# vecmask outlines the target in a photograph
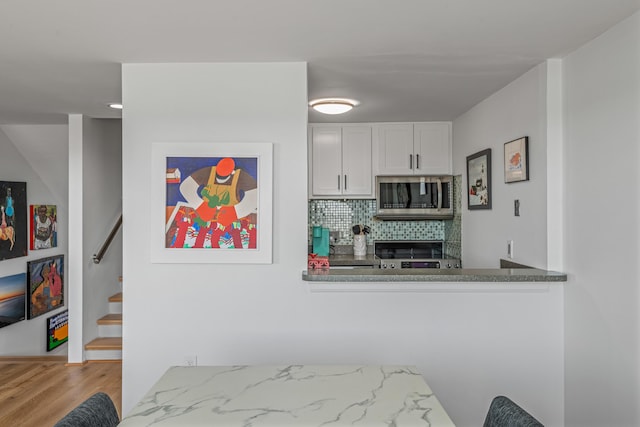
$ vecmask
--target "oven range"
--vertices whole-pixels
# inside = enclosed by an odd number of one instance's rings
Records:
[[[444,241],[374,241],[374,252],[376,257],[380,259],[380,268],[385,269],[426,268],[461,268],[461,263],[459,259],[446,257],[444,250]]]

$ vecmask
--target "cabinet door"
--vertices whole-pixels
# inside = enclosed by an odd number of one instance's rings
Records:
[[[377,142],[378,158],[378,169],[377,173],[380,175],[412,175],[415,164],[415,159],[413,147],[414,142],[413,133],[413,125],[410,123],[399,123],[397,124],[383,124],[378,127],[378,138]]]
[[[451,131],[451,123],[445,122],[433,122],[431,123],[418,123],[414,124],[414,149],[416,157],[414,167],[414,173],[422,175],[441,174],[452,174],[452,154]]]
[[[341,131],[341,127],[338,126],[334,127],[314,127],[312,130],[312,139],[311,144],[312,154],[312,194],[315,196],[322,196],[341,195],[342,191],[342,174]]]
[[[368,196],[373,197],[372,155],[371,126],[359,126],[355,127],[349,126],[342,129],[342,151],[343,195],[364,196]]]

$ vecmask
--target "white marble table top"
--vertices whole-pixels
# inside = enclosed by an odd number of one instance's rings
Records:
[[[411,366],[292,365],[288,366],[259,366],[221,366],[171,367],[121,422],[120,427],[153,426],[284,427],[289,426],[309,427],[314,426],[388,426],[392,427],[429,426],[455,426],[416,368]]]

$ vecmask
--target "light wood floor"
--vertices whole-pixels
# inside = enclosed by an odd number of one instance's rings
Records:
[[[66,366],[66,359],[54,358],[0,358],[0,426],[48,427],[52,426],[72,409],[94,393],[101,391],[109,394],[121,415],[121,362],[92,362],[79,366]]]

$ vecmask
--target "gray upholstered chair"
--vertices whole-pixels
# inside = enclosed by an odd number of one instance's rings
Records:
[[[491,403],[483,427],[543,427],[543,425],[531,415],[518,405],[508,398],[504,396],[496,396]]]
[[[55,427],[116,427],[119,423],[119,416],[116,408],[113,402],[109,396],[102,392],[98,392],[87,399],[72,410],[53,426]]]

